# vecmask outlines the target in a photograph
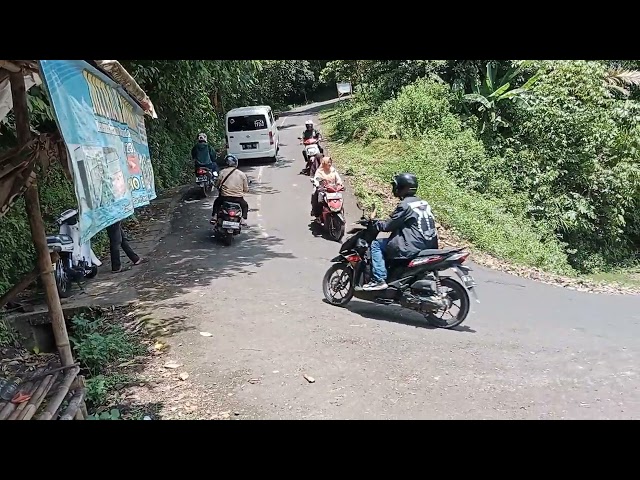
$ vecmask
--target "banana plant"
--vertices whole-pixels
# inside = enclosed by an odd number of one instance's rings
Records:
[[[481,82],[477,77],[471,84],[472,93],[464,94],[459,90],[463,104],[476,105],[482,120],[481,133],[490,125],[495,132],[500,127],[509,127],[509,122],[501,116],[501,107],[506,101],[518,101],[533,85],[541,75],[540,71],[527,80],[525,84],[518,88],[512,88],[512,82],[530,62],[523,62],[516,66],[509,69],[501,78],[497,79],[497,68],[493,62],[488,62],[486,68],[485,79]]]

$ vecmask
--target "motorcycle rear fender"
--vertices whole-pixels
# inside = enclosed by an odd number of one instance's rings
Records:
[[[330,260],[331,263],[347,263],[347,262],[344,256],[340,255],[339,255]]]

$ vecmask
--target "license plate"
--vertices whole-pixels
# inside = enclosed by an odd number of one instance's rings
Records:
[[[223,228],[239,229],[240,227],[240,223],[238,222],[223,221]]]
[[[328,200],[341,199],[342,197],[342,193],[338,192],[334,193],[326,193],[326,197]]]
[[[456,273],[467,289],[471,292],[475,299],[477,303],[480,303],[477,293],[475,288],[477,285],[472,275],[469,274],[466,268],[464,270],[458,267],[453,267],[453,269]]]
[[[199,182],[206,182],[208,180],[206,176],[198,176],[196,181]]]
[[[243,143],[245,144],[241,144],[243,150],[253,149],[257,149],[258,143]]]
[[[307,154],[311,156],[316,154],[319,153],[319,149],[316,147],[308,147],[307,150]]]

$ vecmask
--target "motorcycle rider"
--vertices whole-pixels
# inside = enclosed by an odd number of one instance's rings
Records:
[[[320,189],[324,183],[339,185],[343,185],[343,182],[337,170],[332,165],[332,161],[331,157],[323,157],[319,168],[316,170],[314,178],[314,188],[311,199],[312,210],[311,211],[311,215],[315,217],[317,222],[320,222],[320,218],[322,213],[322,209],[323,193]]]
[[[313,121],[309,119],[305,123],[305,130],[303,131],[302,140],[303,142],[312,138],[317,140],[319,142],[322,140],[322,136],[319,130],[316,130],[314,127]],[[306,149],[303,149],[303,155],[304,159],[308,164],[307,152],[306,154]],[[324,149],[320,145],[319,143],[317,145],[320,153],[324,153]]]
[[[245,173],[238,169],[238,159],[234,156],[229,154],[225,158],[226,167],[219,174],[216,186],[219,190],[219,194],[214,202],[213,207],[211,223],[216,224],[218,211],[224,201],[232,202],[240,204],[242,211],[242,216],[241,225],[247,226],[248,211],[249,207],[247,202],[243,197],[249,190],[248,179]]]
[[[213,172],[218,172],[219,170],[217,163],[217,155],[215,151],[207,142],[207,134],[200,132],[197,137],[197,142],[191,150],[191,156],[194,161],[194,168],[197,173],[198,168],[205,168],[210,170]]]
[[[389,238],[373,240],[371,247],[372,281],[363,286],[363,290],[371,291],[378,290],[385,290],[388,286],[386,282],[387,274],[385,258],[411,258],[422,250],[438,248],[438,239],[435,221],[430,205],[425,201],[416,196],[418,185],[418,178],[413,173],[402,173],[393,177],[392,184],[393,195],[401,200],[395,210],[387,221],[378,221],[376,225],[380,232],[392,232]]]

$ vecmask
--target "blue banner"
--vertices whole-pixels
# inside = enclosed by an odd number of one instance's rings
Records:
[[[130,97],[120,85],[85,61],[75,60],[40,60],[40,68],[62,136],[67,146],[76,195],[79,203],[81,241],[85,242],[108,226],[131,215],[135,208],[146,205],[156,197],[153,171],[151,163],[142,108]]]

